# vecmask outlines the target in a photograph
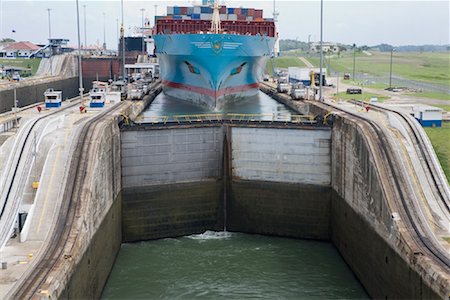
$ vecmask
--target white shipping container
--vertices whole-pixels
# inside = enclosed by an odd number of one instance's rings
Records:
[[[182,19],[189,20],[191,19],[191,16],[183,15],[182,14]]]
[[[227,14],[220,14],[220,20],[222,21],[223,20],[227,20]]]
[[[212,14],[211,14],[203,13],[205,14],[200,14],[200,19],[203,20],[211,20],[212,18]]]
[[[167,9],[167,14],[169,14],[173,15],[174,13],[174,8],[172,6],[168,6]]]
[[[236,14],[228,14],[228,20],[237,21],[238,17]]]
[[[193,7],[193,13],[196,14],[200,14],[201,12],[201,7],[197,6]]]
[[[247,16],[246,19],[248,21],[253,21],[253,16]]]

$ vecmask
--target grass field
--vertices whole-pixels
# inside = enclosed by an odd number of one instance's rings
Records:
[[[434,104],[431,106],[435,106],[440,108],[447,112],[450,112],[450,105],[449,105]],[[450,140],[450,137],[449,138]]]
[[[274,58],[273,60],[275,68],[279,68],[298,67],[306,67],[306,66],[298,57],[290,56],[283,56],[285,57]],[[266,72],[271,75],[272,75],[272,71],[273,69],[272,64],[272,60],[269,60],[266,67]]]
[[[11,59],[0,58],[0,65],[9,66],[21,67],[26,68],[31,68],[31,72],[33,76],[36,72],[39,66],[41,59],[36,58],[30,59],[25,59],[21,58]]]
[[[447,52],[425,52],[421,53],[413,52],[394,52],[393,57],[393,66],[392,70],[393,74],[400,76],[406,79],[414,80],[422,82],[433,83],[448,86],[450,83],[450,54]],[[363,53],[356,53],[356,58],[355,69],[356,73],[365,73],[376,76],[388,76],[390,65],[390,52],[381,52],[371,51],[371,55],[367,55]],[[343,52],[339,57],[337,56],[326,57],[325,60],[330,62],[331,67],[337,71],[353,73],[353,52]],[[319,64],[319,58],[312,57],[307,59],[317,67]]]
[[[448,100],[450,105],[450,96],[449,94],[434,92],[424,92],[420,93],[413,93],[409,94],[409,95],[422,98],[438,99],[443,100]]]
[[[450,183],[450,122],[444,122],[443,127],[439,128],[424,128],[433,146],[442,167],[449,183]]]
[[[334,97],[337,101],[338,99],[345,100],[351,100],[349,99],[360,100],[366,102],[368,102],[372,97],[376,97],[378,98],[378,102],[384,102],[384,101],[389,99],[389,97],[373,93],[368,93],[363,91],[363,93],[361,94],[346,94],[346,92],[340,92],[338,95],[338,97],[334,96]]]

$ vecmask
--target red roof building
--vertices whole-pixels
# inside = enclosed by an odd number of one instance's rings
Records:
[[[19,42],[13,43],[3,49],[2,51],[5,55],[3,56],[10,57],[28,57],[34,52],[39,49],[40,49],[40,47],[30,42],[26,41],[23,41]]]

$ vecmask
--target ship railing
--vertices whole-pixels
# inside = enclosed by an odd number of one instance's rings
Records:
[[[142,116],[137,118],[135,122],[137,123],[156,124],[176,123],[180,124],[193,123],[216,123],[224,121],[232,123],[255,122],[271,122],[291,124],[301,124],[310,125],[318,123],[312,115],[292,115],[281,118],[275,114],[271,113],[253,114],[232,113],[222,114],[216,113],[218,114],[202,114],[182,115],[160,116]]]
[[[312,115],[291,115],[291,119],[290,123],[303,124],[315,124],[318,122],[314,119],[316,118]]]
[[[264,114],[245,114],[233,113],[229,113],[227,114],[226,115],[226,120],[227,120],[232,123],[233,122],[237,122],[262,121],[275,121],[276,117],[275,114],[266,113]]]

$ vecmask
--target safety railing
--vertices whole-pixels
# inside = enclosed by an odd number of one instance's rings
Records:
[[[232,113],[227,113],[223,114],[202,114],[182,115],[160,116],[141,116],[136,119],[134,123],[147,124],[156,124],[177,123],[181,124],[192,123],[216,123],[220,122],[237,123],[260,122],[282,123],[289,124],[309,124],[307,125],[317,124],[315,116],[309,115],[290,115],[281,117],[275,114],[266,113],[262,114],[254,114]]]

